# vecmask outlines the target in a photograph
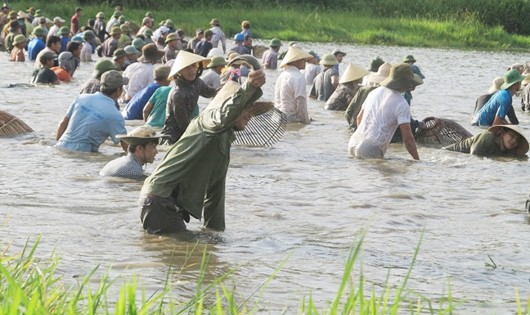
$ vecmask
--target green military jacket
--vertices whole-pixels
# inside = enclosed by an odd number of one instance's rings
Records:
[[[262,95],[262,91],[253,87],[249,84],[246,84],[232,96],[218,107],[207,107],[200,116],[192,120],[180,140],[173,145],[156,169],[145,181],[141,193],[165,197],[174,196],[177,206],[184,209],[197,219],[201,219],[204,207],[204,225],[209,228],[223,231],[225,227],[224,209],[225,197],[225,181],[230,159],[230,150],[231,144],[235,139],[233,124],[247,106],[252,104]]]
[[[491,132],[486,130],[475,136],[470,138],[465,139],[457,143],[456,143],[444,148],[447,150],[473,154],[473,155],[486,156],[515,156],[514,150],[504,151],[501,150],[501,139],[495,134]]]

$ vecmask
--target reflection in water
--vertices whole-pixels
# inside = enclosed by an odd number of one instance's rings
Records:
[[[170,271],[170,285],[181,298],[194,295],[204,249],[210,255],[206,282],[234,269],[234,274],[228,283],[247,298],[286,260],[266,290],[262,301],[263,313],[296,312],[303,296],[311,294],[316,303],[332,300],[341,280],[344,261],[357,235],[367,229],[362,259],[365,278],[379,288],[384,285],[388,271],[393,284],[403,279],[421,235],[425,231],[418,259],[409,282],[410,288],[432,298],[439,298],[451,281],[453,297],[462,302],[458,310],[486,309],[486,313],[514,310],[514,288],[526,288],[530,277],[529,254],[524,240],[529,238],[529,215],[523,210],[528,191],[528,160],[482,158],[425,147],[419,147],[421,162],[412,161],[402,144],[391,145],[384,161],[351,160],[346,153],[349,133],[342,113],[325,111],[321,102],[309,100],[309,115],[315,120],[310,126],[290,125],[283,138],[274,147],[263,149],[233,148],[227,182],[227,230],[223,233],[204,231],[201,222],[192,219],[187,234],[160,237],[145,234],[141,227],[137,202],[141,182],[100,177],[97,173],[106,163],[122,154],[120,148],[107,141],[96,154],[66,153],[52,148],[56,127],[85,80],[91,75],[92,65],[82,63],[72,83],[51,87],[1,87],[8,84],[28,82],[33,63],[8,63],[6,54],[1,54],[0,65],[4,71],[0,81],[0,108],[20,118],[35,130],[34,134],[0,139],[4,149],[0,151],[0,227],[0,238],[15,250],[22,248],[27,240],[43,235],[37,254],[46,257],[54,250],[61,257],[60,272],[68,282],[102,264],[93,281],[97,282],[108,269],[121,280],[137,273],[148,292],[154,292],[163,286]],[[392,63],[412,53],[428,79],[413,93],[412,112],[417,119],[430,116],[453,119],[476,135],[481,129],[467,125],[476,97],[486,92],[493,78],[502,74],[508,65],[529,59],[520,54],[390,47],[343,46],[347,54],[341,68],[343,72],[349,61],[363,67],[376,55]],[[277,71],[266,70],[265,100],[272,100]],[[302,47],[322,54],[335,48],[327,45],[304,43]],[[516,106],[516,112],[528,137],[529,116]],[[500,267],[495,270],[486,269],[489,254]],[[164,154],[160,153],[146,172],[152,172]],[[140,122],[126,122],[130,131]],[[208,101],[200,99],[202,109]]]

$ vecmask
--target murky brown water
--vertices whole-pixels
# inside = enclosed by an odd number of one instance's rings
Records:
[[[310,101],[309,108],[315,123],[304,127],[292,127],[278,144],[269,149],[234,148],[227,183],[227,230],[223,233],[204,232],[196,219],[189,224],[190,233],[178,239],[146,235],[142,229],[136,204],[141,183],[97,176],[101,167],[120,154],[120,147],[102,145],[100,154],[67,154],[51,149],[57,125],[82,84],[90,75],[93,65],[83,64],[73,84],[54,87],[0,88],[0,108],[19,117],[35,129],[35,135],[0,140],[3,148],[0,152],[0,238],[3,243],[13,243],[13,251],[21,248],[26,241],[42,236],[37,256],[47,257],[53,250],[62,258],[59,271],[67,281],[87,273],[98,264],[102,266],[94,281],[111,266],[113,277],[137,274],[149,293],[162,287],[170,264],[182,272],[170,278],[175,294],[185,297],[193,294],[204,247],[211,254],[208,280],[235,268],[237,272],[227,281],[245,298],[250,297],[282,262],[287,260],[265,291],[260,304],[264,313],[296,312],[303,298],[310,294],[320,307],[333,298],[342,277],[343,264],[356,237],[364,230],[368,230],[362,257],[366,280],[379,287],[384,284],[388,271],[393,285],[401,282],[424,229],[424,239],[408,287],[434,300],[447,294],[449,283],[460,313],[488,314],[514,312],[516,289],[525,301],[530,289],[529,219],[523,205],[530,190],[527,182],[530,172],[527,160],[491,159],[420,147],[421,162],[412,162],[402,145],[391,145],[385,161],[359,161],[348,158],[346,152],[349,136],[342,113],[324,111],[322,102]],[[530,60],[528,54],[493,53],[411,48],[342,46],[347,53],[341,70],[350,62],[364,67],[377,54],[388,62],[399,62],[404,55],[413,54],[426,77],[425,84],[415,90],[412,110],[414,117],[436,116],[454,119],[476,134],[481,129],[468,127],[467,122],[477,97],[487,91],[493,78],[502,74],[509,64]],[[28,82],[34,63],[12,64],[4,53],[0,56],[1,84]],[[266,98],[272,100],[276,71],[267,73]],[[303,44],[303,48],[312,49],[322,54],[333,49],[331,45]],[[527,136],[530,117],[516,106],[516,111]],[[496,269],[488,268],[489,256],[499,265]],[[259,293],[250,298],[251,305]]]

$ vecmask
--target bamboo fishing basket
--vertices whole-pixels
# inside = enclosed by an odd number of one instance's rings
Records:
[[[472,134],[459,124],[451,120],[434,117],[428,117],[423,120],[425,127],[416,132],[415,137],[417,143],[429,146],[432,146],[440,148],[446,146],[459,142],[472,136]]]
[[[15,116],[8,113],[0,110],[0,137],[14,136],[31,132],[34,130],[21,120]]]

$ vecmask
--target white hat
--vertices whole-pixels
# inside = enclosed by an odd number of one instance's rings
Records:
[[[389,76],[392,65],[386,62],[381,65],[376,73],[371,73],[366,76],[366,81],[371,84],[376,84],[378,85],[380,83]]]
[[[313,56],[299,48],[294,46],[290,46],[279,67],[283,67],[292,62],[302,59],[306,60],[306,61],[312,58],[313,58]]]
[[[364,69],[353,64],[349,64],[346,69],[346,70],[341,77],[339,81],[340,84],[358,80],[369,74],[370,72]]]
[[[180,71],[190,65],[197,63],[202,63],[203,67],[206,67],[210,61],[210,59],[201,56],[184,50],[181,50],[178,54],[172,67],[169,77],[172,77]]]

